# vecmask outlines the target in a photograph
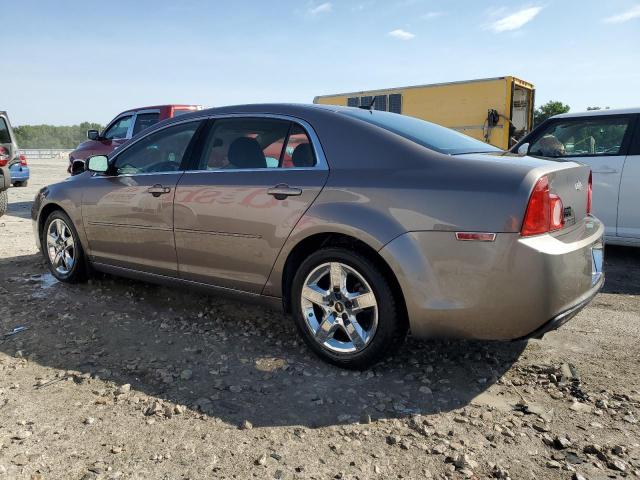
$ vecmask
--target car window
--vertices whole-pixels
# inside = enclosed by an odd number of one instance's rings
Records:
[[[133,132],[133,136],[144,130],[149,127],[159,122],[159,112],[152,112],[150,113],[142,113],[137,115],[135,123]]]
[[[199,120],[162,129],[147,136],[136,143],[116,157],[114,166],[119,174],[134,174],[177,171],[181,169],[181,164],[186,150],[192,138],[200,123]]]
[[[103,135],[104,139],[126,138],[133,117],[129,115],[120,118],[112,125],[107,129]]]
[[[454,154],[501,152],[501,150],[491,145],[475,139],[451,129],[409,116],[387,112],[352,108],[341,111],[341,113],[370,123],[401,136],[430,149],[445,154]],[[362,102],[366,102],[363,97]]]
[[[4,118],[0,117],[0,143],[11,143],[11,139],[7,124]]]
[[[311,143],[307,134],[303,128],[297,124],[293,124],[287,141],[287,145],[283,153],[281,166],[284,168],[291,168],[295,167],[299,168],[312,167],[316,165],[316,160]]]
[[[630,121],[629,117],[592,118],[577,118],[554,121],[545,128],[531,145],[529,151],[529,155],[551,157],[592,156],[609,156],[621,154],[622,144]]]
[[[216,120],[213,125],[206,139],[199,164],[198,170],[237,169],[278,168],[282,154],[283,146],[290,128],[290,122],[281,120],[260,118],[232,118]]]

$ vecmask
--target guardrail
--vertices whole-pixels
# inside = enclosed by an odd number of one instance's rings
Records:
[[[20,149],[20,154],[27,156],[27,161],[30,159],[38,159],[61,158],[68,158],[69,153],[73,151],[72,149]]]

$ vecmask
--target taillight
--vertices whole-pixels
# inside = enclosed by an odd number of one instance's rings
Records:
[[[19,157],[21,167],[22,166],[27,166],[27,159],[25,155],[20,155]]]
[[[544,176],[538,180],[530,196],[521,230],[521,236],[528,236],[541,234],[560,229],[564,226],[564,208],[562,200],[557,194],[550,194],[548,177]]]
[[[591,214],[592,208],[592,172],[590,172],[588,181],[587,196],[587,201],[586,212],[588,215]]]
[[[9,160],[9,155],[7,149],[4,147],[0,147],[0,167],[2,167],[6,166]]]

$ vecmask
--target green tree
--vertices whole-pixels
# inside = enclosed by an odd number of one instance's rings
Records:
[[[40,125],[25,125],[14,127],[14,131],[19,148],[50,148],[71,149],[76,148],[78,144],[86,140],[86,131],[90,129],[102,130],[102,126],[96,123],[88,122],[84,122],[78,125],[66,126]]]
[[[569,112],[570,106],[559,101],[550,101],[545,104],[540,106],[534,110],[534,126],[537,126],[548,118],[555,115]]]

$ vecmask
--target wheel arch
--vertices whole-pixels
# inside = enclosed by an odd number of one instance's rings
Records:
[[[393,270],[383,257],[372,247],[363,241],[344,233],[330,232],[312,234],[298,242],[291,250],[285,262],[282,275],[282,295],[283,307],[286,313],[291,313],[291,290],[293,279],[298,268],[307,256],[320,248],[331,247],[340,247],[355,251],[364,256],[378,267],[389,282],[396,300],[401,310],[402,321],[408,322],[407,308],[404,295],[399,282]]]

